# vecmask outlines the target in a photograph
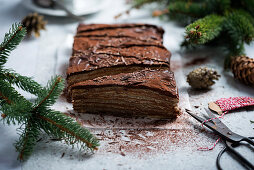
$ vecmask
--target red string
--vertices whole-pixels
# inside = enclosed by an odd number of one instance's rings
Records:
[[[220,108],[223,112],[221,116],[215,118],[211,118],[206,120],[201,123],[202,128],[203,126],[203,124],[209,121],[217,119],[223,118],[224,115],[230,111],[236,109],[248,106],[254,106],[254,99],[250,97],[232,97],[228,98],[222,98],[218,100],[215,102]],[[213,150],[218,142],[219,142],[220,138],[218,138],[215,143],[214,143],[212,147],[206,147],[202,148],[202,147],[197,150],[207,151],[212,150]]]
[[[229,112],[228,111],[224,111],[226,112],[223,112],[221,116],[213,118],[208,119],[202,122],[201,125],[203,128],[203,124],[212,120],[218,119],[219,117],[219,119],[224,117],[225,114]]]
[[[201,151],[206,151],[213,150],[214,149],[216,145],[219,141],[221,138],[218,138],[214,144],[210,147],[201,147],[197,149]]]

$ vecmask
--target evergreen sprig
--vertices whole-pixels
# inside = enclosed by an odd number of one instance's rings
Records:
[[[29,77],[23,76],[19,74],[12,70],[8,69],[2,69],[2,73],[4,74],[0,74],[0,78],[3,79],[5,79],[8,83],[13,84],[14,84],[19,88],[32,94],[37,95],[40,93],[42,88],[41,85],[36,82]]]
[[[198,44],[204,44],[207,42],[212,40],[218,36],[222,30],[222,26],[221,25],[224,20],[224,18],[220,16],[212,14],[213,15],[209,15],[203,18],[198,20],[191,24],[186,27],[186,34],[187,34],[186,38],[189,43]],[[214,31],[209,31],[212,30]]]
[[[64,87],[64,81],[61,77],[57,76],[51,79],[46,87],[42,87],[39,83],[35,82],[32,78],[20,75],[13,70],[4,68],[4,64],[7,62],[8,56],[13,49],[20,43],[26,34],[25,28],[20,24],[14,24],[8,34],[5,34],[4,42],[0,46],[0,110],[2,113],[2,121],[8,124],[16,124],[21,125],[18,131],[20,136],[18,141],[15,144],[16,149],[19,153],[18,160],[26,160],[31,154],[39,138],[42,131],[46,133],[51,137],[63,139],[67,144],[72,145],[77,144],[80,148],[85,150],[90,149],[91,151],[96,150],[99,145],[98,141],[88,130],[84,128],[73,119],[58,111],[52,110],[51,107],[56,101],[59,96],[62,92]],[[36,100],[32,102],[27,99],[20,94],[13,85],[36,96]]]
[[[214,44],[216,43],[222,45],[227,49],[228,53],[225,62],[226,69],[230,64],[232,58],[244,54],[245,51],[244,46],[245,43],[250,44],[254,39],[254,0],[237,0],[239,1],[231,0],[170,0],[168,1],[157,1],[157,3],[161,5],[162,11],[166,10],[162,8],[166,8],[168,12],[163,12],[160,14],[169,16],[169,18],[174,19],[186,25],[186,38],[183,45],[203,45]],[[134,0],[133,4],[134,8],[138,1],[139,7],[148,3],[152,2],[156,2],[156,0]]]
[[[7,62],[8,55],[9,55],[11,51],[15,49],[16,47],[22,40],[26,34],[26,29],[24,29],[20,24],[14,23],[16,24],[13,24],[11,29],[10,29],[8,33],[5,34],[4,40],[0,45],[0,67]]]

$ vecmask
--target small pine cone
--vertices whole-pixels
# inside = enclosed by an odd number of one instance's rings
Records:
[[[231,69],[233,73],[235,78],[243,82],[248,85],[254,85],[254,59],[246,56],[238,56],[233,59],[231,63]]]
[[[206,89],[215,84],[215,81],[213,80],[219,80],[217,79],[221,76],[215,70],[210,68],[205,67],[201,67],[194,70],[187,75],[187,81],[190,85],[191,86],[196,89]]]
[[[40,35],[40,30],[45,30],[46,21],[43,20],[43,16],[39,15],[36,13],[31,13],[22,20],[22,24],[25,28],[26,26],[27,31],[27,35],[30,36],[34,31],[35,37],[39,37]]]

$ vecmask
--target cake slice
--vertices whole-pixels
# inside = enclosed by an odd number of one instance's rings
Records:
[[[72,100],[74,109],[79,112],[99,113],[103,113],[119,115],[148,115],[158,117],[163,117],[172,118],[177,116],[178,95],[173,73],[170,70],[170,60],[171,54],[163,45],[162,41],[164,30],[153,25],[145,24],[90,24],[88,25],[80,24],[77,30],[77,34],[74,38],[73,51],[67,72],[67,76],[68,92]]]
[[[91,80],[82,81],[71,86],[72,91],[73,109],[79,112],[98,113],[128,116],[147,115],[154,117],[169,118],[175,118],[178,114],[177,109],[178,95],[173,72],[167,70],[153,69],[146,69],[130,73],[122,73],[115,75],[99,77]]]

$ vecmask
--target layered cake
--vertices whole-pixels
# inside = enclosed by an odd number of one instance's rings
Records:
[[[108,114],[130,116],[146,116],[169,118],[175,118],[178,114],[177,106],[178,104],[178,93],[173,73],[170,69],[170,60],[171,54],[163,45],[163,29],[153,25],[145,24],[92,24],[86,25],[81,23],[78,27],[76,36],[74,37],[73,52],[69,62],[69,67],[67,71],[67,75],[68,93],[73,103],[73,107],[77,112],[86,113],[91,113]]]

